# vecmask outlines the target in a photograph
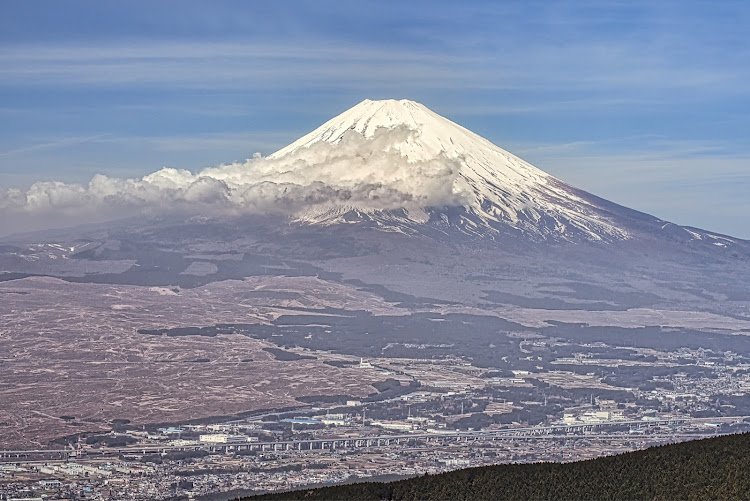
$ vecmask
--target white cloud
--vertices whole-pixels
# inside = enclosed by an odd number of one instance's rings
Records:
[[[36,228],[48,221],[90,222],[143,214],[290,214],[316,207],[335,205],[351,205],[373,209],[408,208],[461,203],[463,195],[458,174],[459,166],[456,161],[443,156],[422,162],[410,162],[396,150],[386,150],[387,145],[402,141],[417,132],[402,128],[378,129],[373,137],[367,139],[354,132],[347,133],[337,145],[321,142],[279,158],[254,157],[243,162],[209,168],[196,173],[181,169],[165,168],[138,179],[124,179],[97,174],[85,185],[39,181],[26,190],[12,189],[0,190],[0,234],[19,230],[18,221]]]

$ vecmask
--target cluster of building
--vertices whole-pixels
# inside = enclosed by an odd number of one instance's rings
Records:
[[[698,378],[676,373],[655,378],[655,390],[626,389],[644,404],[615,402],[590,394],[545,419],[537,426],[511,418],[499,424],[497,416],[514,416],[529,409],[547,409],[555,388],[613,389],[593,373],[559,370],[555,365],[501,374],[483,371],[462,360],[426,361],[399,359],[360,360],[361,370],[386,371],[391,376],[420,383],[408,391],[377,402],[350,400],[286,414],[268,414],[241,420],[111,432],[125,436],[132,445],[106,456],[107,446],[85,443],[75,458],[37,463],[19,461],[0,464],[0,499],[25,498],[153,499],[206,494],[237,489],[269,490],[290,489],[314,483],[342,482],[350,479],[440,472],[456,468],[510,461],[565,461],[625,451],[682,437],[747,430],[748,424],[741,419],[697,419],[691,414],[706,409],[711,416],[718,415],[716,395],[746,395],[750,389],[750,372],[737,362],[706,361],[687,349],[676,353],[660,353],[656,366],[671,357],[703,364],[712,376]],[[492,425],[467,428],[465,421],[477,416],[491,419]],[[580,365],[594,365],[595,357],[575,355],[569,359]],[[388,436],[421,438],[388,440]],[[96,452],[100,457],[87,456],[87,452]],[[536,346],[527,342],[524,346],[530,350]],[[541,397],[538,387],[547,385]],[[310,447],[294,446],[306,441]],[[546,433],[545,441],[534,439]],[[515,394],[513,399],[497,396]]]

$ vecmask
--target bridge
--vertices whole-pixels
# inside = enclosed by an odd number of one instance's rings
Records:
[[[266,442],[228,443],[213,443],[195,442],[177,445],[161,444],[138,445],[119,447],[84,447],[76,450],[70,449],[0,450],[0,463],[12,463],[37,460],[80,460],[90,458],[125,455],[166,454],[173,452],[188,452],[205,451],[211,453],[226,453],[244,451],[255,451],[332,450],[389,447],[420,447],[453,443],[466,443],[484,441],[541,440],[560,440],[585,437],[605,439],[623,439],[632,437],[622,433],[610,434],[593,432],[610,427],[637,427],[641,429],[660,426],[672,426],[685,423],[686,419],[662,419],[647,421],[617,421],[517,428],[506,428],[497,430],[475,431],[418,432],[393,435],[369,435]],[[701,435],[681,435],[669,434],[664,437],[683,438],[697,437]]]

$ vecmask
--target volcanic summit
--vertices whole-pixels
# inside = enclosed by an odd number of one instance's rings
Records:
[[[324,203],[306,207],[296,215],[296,221],[315,224],[332,224],[365,220],[376,223],[380,229],[407,232],[419,231],[423,224],[477,236],[499,239],[510,236],[532,241],[609,242],[651,237],[682,241],[708,241],[722,247],[732,244],[736,240],[691,228],[684,228],[660,219],[623,207],[571,186],[465,128],[434,112],[422,104],[408,100],[371,100],[367,99],[335,117],[293,143],[270,155],[269,160],[288,161],[292,174],[295,160],[303,159],[322,144],[350,149],[348,142],[355,142],[361,162],[350,162],[345,177],[371,183],[383,188],[398,184],[407,173],[387,178],[366,159],[375,152],[396,155],[414,170],[429,162],[441,166],[453,175],[445,177],[442,187],[453,195],[439,204],[431,203],[430,197],[419,197],[420,185],[412,186],[412,199],[402,207],[379,207],[375,199],[372,204]],[[416,206],[421,199],[429,203]]]

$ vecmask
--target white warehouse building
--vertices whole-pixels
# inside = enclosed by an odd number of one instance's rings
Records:
[[[203,434],[199,436],[199,442],[214,443],[235,444],[253,442],[258,440],[257,437],[250,437],[242,435],[216,434]]]

